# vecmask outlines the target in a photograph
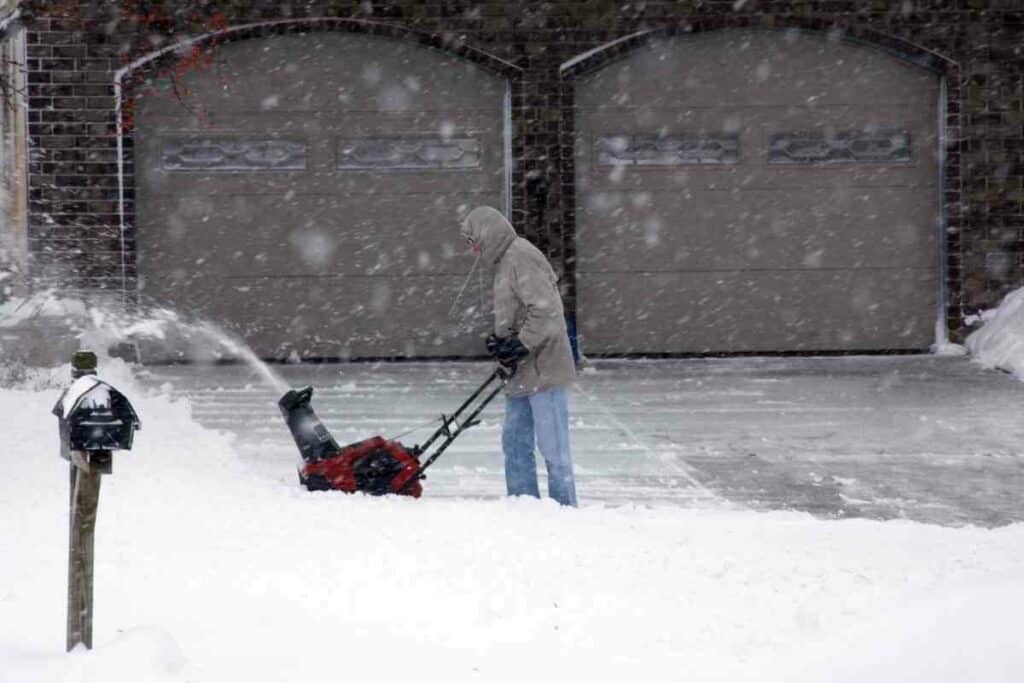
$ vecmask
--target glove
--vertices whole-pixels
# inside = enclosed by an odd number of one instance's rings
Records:
[[[520,360],[528,356],[530,352],[528,348],[515,336],[509,337],[498,337],[492,334],[486,339],[487,352],[501,364],[507,366],[514,365]]]

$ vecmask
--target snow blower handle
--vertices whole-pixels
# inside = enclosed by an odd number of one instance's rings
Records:
[[[485,381],[450,417],[442,415],[443,425],[430,438],[423,446],[417,446],[414,450],[417,456],[425,453],[435,440],[444,435],[445,439],[433,454],[420,466],[415,475],[408,480],[406,487],[423,477],[423,473],[447,448],[463,431],[479,423],[476,418],[504,387],[508,380],[515,373],[515,366],[509,368],[500,364]],[[457,422],[456,418],[474,402],[492,383],[495,379],[499,380],[498,386],[493,389],[476,407],[470,415],[462,422]],[[456,426],[454,432],[449,428],[452,424]]]
[[[416,446],[414,450],[418,455],[427,451],[430,447],[439,437],[444,436],[453,439],[453,433],[449,427],[454,424],[457,426],[456,435],[473,424],[473,419],[494,397],[504,386],[515,371],[514,367],[510,369],[499,364],[493,372],[455,412],[448,416],[442,415],[442,426],[421,446]],[[501,384],[484,401],[474,413],[464,422],[460,425],[456,420],[487,388],[497,378]]]
[[[513,361],[506,363],[498,363],[494,374],[501,380],[503,385],[515,374],[518,365],[517,361]]]

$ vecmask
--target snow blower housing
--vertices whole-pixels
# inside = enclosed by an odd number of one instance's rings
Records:
[[[395,494],[421,497],[424,472],[464,430],[480,422],[476,418],[499,392],[513,371],[500,366],[451,416],[441,415],[442,426],[421,446],[408,447],[397,441],[376,436],[342,447],[338,445],[311,407],[312,387],[288,391],[277,404],[299,449],[303,462],[299,469],[300,483],[311,491],[325,490],[358,491],[374,495]],[[499,385],[480,401],[464,421],[457,421],[496,379]],[[432,454],[427,455],[431,445],[444,437]]]

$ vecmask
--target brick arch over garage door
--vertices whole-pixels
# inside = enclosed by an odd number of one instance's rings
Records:
[[[933,340],[941,296],[939,118],[940,76],[878,50],[809,33],[738,29],[656,39],[576,83],[576,196],[578,313],[582,345],[590,353],[704,353],[926,349]]]
[[[455,356],[476,353],[488,311],[476,311],[453,321],[447,313],[473,262],[458,239],[457,216],[480,202],[504,208],[507,182],[505,154],[506,80],[467,60],[410,41],[344,32],[275,35],[227,43],[216,48],[214,68],[187,75],[183,103],[172,97],[141,97],[135,115],[136,217],[140,284],[143,297],[206,316],[241,334],[261,357],[334,358],[338,357]],[[462,301],[479,302],[475,291]]]

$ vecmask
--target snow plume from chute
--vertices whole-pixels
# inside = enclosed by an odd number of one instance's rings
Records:
[[[87,301],[48,290],[20,299],[11,299],[0,304],[0,348],[8,362],[8,370],[0,380],[25,380],[31,373],[26,368],[64,364],[72,349],[92,349],[102,358],[116,358],[141,363],[189,362],[201,363],[243,362],[270,386],[282,392],[290,388],[269,366],[259,359],[241,338],[211,321],[164,306],[138,304],[127,310],[117,302]],[[51,358],[33,355],[34,347],[42,344],[59,350]]]

